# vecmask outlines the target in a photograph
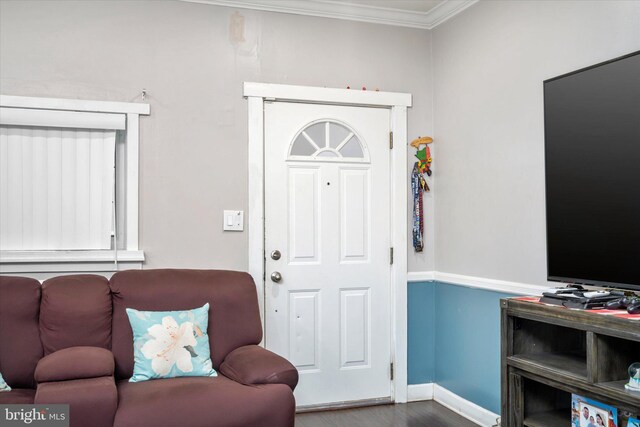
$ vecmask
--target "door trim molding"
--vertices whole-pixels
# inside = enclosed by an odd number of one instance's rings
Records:
[[[249,180],[248,223],[248,270],[256,284],[264,333],[265,326],[264,307],[265,302],[264,237],[264,102],[277,100],[358,106],[373,106],[389,108],[391,120],[390,126],[396,142],[391,153],[391,181],[390,185],[391,197],[391,239],[394,250],[394,260],[391,270],[391,305],[393,324],[391,329],[392,341],[392,359],[395,369],[392,391],[392,399],[398,403],[407,403],[407,242],[408,218],[407,195],[407,107],[411,107],[411,94],[283,85],[245,82],[243,95],[248,101],[248,175]]]
[[[331,88],[313,87],[262,83],[244,82],[244,96],[266,98],[272,101],[302,101],[314,103],[347,105],[393,107],[410,107],[412,102],[411,94],[401,93]]]

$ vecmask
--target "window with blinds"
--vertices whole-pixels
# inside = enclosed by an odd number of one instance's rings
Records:
[[[26,251],[35,250],[103,250],[112,248],[115,222],[114,215],[115,188],[114,183],[116,129],[92,129],[53,127],[60,123],[50,122],[48,127],[0,124],[0,250]],[[16,123],[3,115],[3,122]],[[105,126],[94,122],[91,126]]]
[[[149,104],[139,103],[0,95],[0,274],[19,274],[44,279],[65,272],[93,272],[106,275],[122,269],[141,268],[145,254],[138,245],[139,117],[151,114]]]

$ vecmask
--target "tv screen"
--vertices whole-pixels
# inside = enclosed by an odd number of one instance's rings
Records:
[[[606,286],[640,291],[640,51],[620,58],[544,81],[547,243],[548,280]]]

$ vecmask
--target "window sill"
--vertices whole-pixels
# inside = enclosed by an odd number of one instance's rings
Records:
[[[97,272],[106,273],[129,269],[140,269],[145,258],[143,251],[122,250],[117,252],[117,266],[115,260],[115,253],[111,251],[96,250],[94,251],[0,251],[0,274],[10,274],[56,272]]]

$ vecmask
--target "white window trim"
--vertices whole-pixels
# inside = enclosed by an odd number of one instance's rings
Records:
[[[141,268],[145,253],[139,247],[139,116],[150,114],[150,104],[118,102],[0,95],[0,108],[7,108],[33,110],[49,110],[58,111],[62,114],[70,112],[99,113],[113,113],[126,116],[126,167],[125,173],[126,205],[125,219],[126,227],[126,248],[117,250],[95,251],[91,250],[81,251],[0,251],[0,274],[89,271],[94,272],[109,272],[125,268]]]
[[[264,279],[265,275],[264,266],[264,102],[276,100],[345,105],[372,106],[389,108],[391,112],[391,129],[394,139],[394,146],[391,156],[392,179],[391,186],[391,213],[392,217],[391,234],[394,257],[391,280],[392,298],[392,349],[395,374],[393,380],[393,400],[398,403],[407,403],[408,364],[407,357],[407,285],[408,193],[406,189],[407,181],[407,108],[412,105],[412,94],[340,89],[244,82],[243,95],[248,101],[248,130],[249,208],[248,218],[249,248],[249,271],[257,286],[260,309],[264,327]]]

